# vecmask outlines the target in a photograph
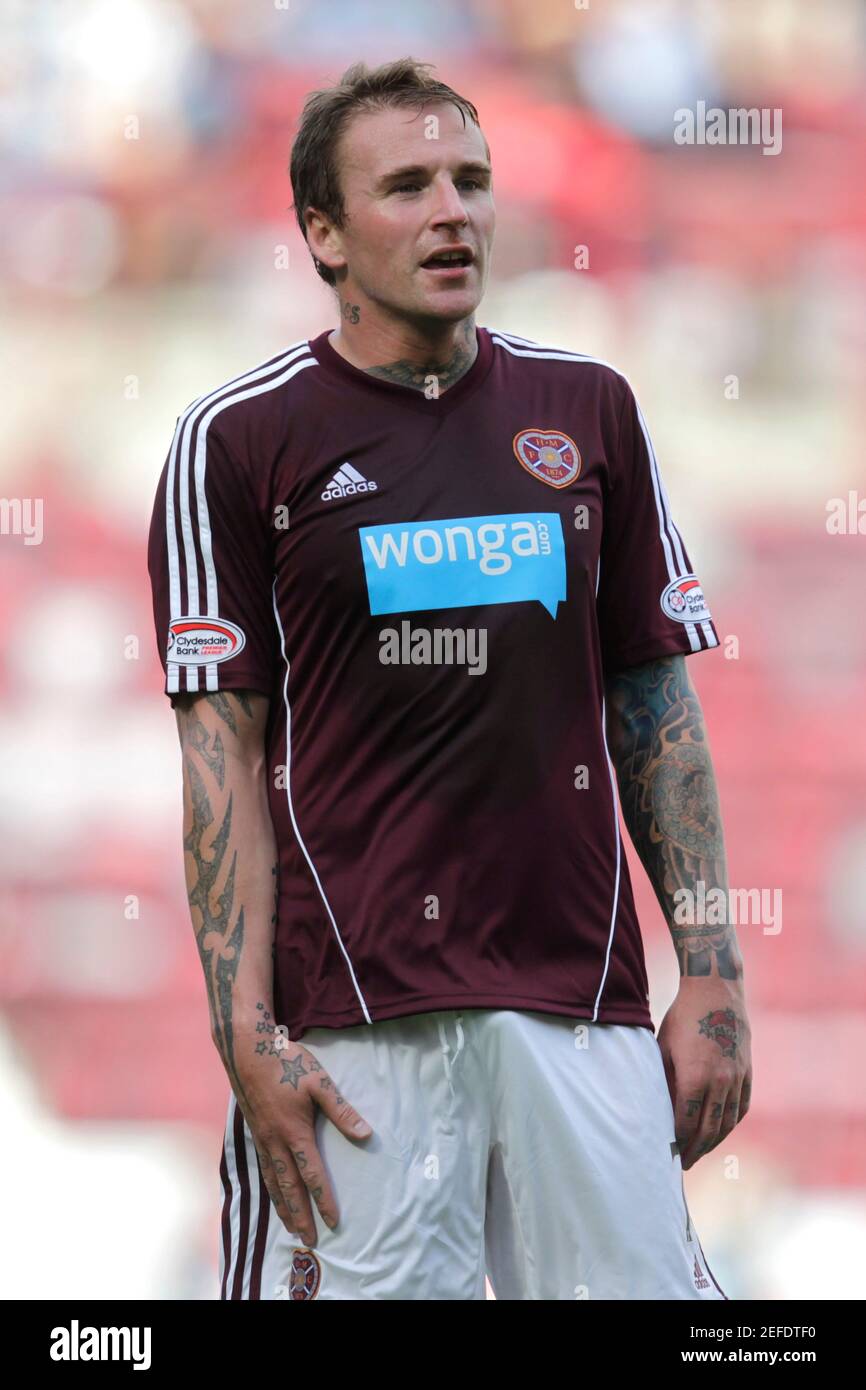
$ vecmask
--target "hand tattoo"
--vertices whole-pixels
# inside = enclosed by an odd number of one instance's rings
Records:
[[[742,1028],[742,1020],[729,1008],[712,1010],[703,1018],[699,1020],[699,1033],[715,1041],[724,1056],[735,1058]]]

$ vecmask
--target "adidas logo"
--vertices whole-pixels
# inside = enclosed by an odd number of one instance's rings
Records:
[[[345,496],[376,490],[378,485],[373,481],[366,480],[363,475],[348,462],[344,462],[338,470],[325,490],[321,495],[322,500],[326,501]]]

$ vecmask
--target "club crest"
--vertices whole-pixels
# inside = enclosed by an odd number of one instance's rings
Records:
[[[294,1301],[307,1301],[316,1298],[321,1282],[321,1267],[318,1259],[314,1253],[308,1249],[296,1249],[293,1252],[292,1264],[289,1279],[289,1300]]]
[[[555,488],[564,488],[578,477],[581,467],[581,458],[575,442],[560,430],[529,428],[521,431],[514,437],[513,446],[516,457],[524,468],[535,477]]]

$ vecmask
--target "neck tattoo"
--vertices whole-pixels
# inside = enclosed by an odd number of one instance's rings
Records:
[[[454,384],[469,370],[478,354],[474,320],[465,325],[462,338],[445,361],[430,359],[422,365],[404,358],[384,365],[365,368],[370,374],[382,379],[418,389],[430,398],[435,398]]]

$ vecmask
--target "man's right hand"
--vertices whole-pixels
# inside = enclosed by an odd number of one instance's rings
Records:
[[[290,1235],[313,1247],[317,1236],[312,1203],[329,1229],[335,1229],[339,1218],[336,1201],[315,1137],[316,1106],[349,1140],[367,1139],[373,1129],[348,1102],[320,1062],[298,1042],[289,1041],[284,1032],[275,1030],[269,1014],[262,1013],[259,1025],[248,1030],[236,1021],[234,1043],[235,1068],[245,1095],[237,1097],[255,1144],[264,1181],[278,1214]]]

